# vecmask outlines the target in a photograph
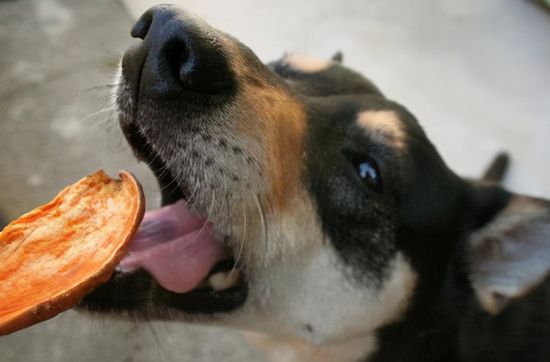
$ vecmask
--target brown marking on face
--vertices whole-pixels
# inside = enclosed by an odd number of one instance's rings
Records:
[[[386,110],[381,110],[377,111],[365,111],[358,114],[357,123],[368,132],[372,139],[383,144],[388,144],[398,149],[403,149],[405,146],[405,132],[404,127],[398,115],[394,111]]]
[[[333,61],[328,61],[315,58],[307,56],[299,55],[296,56],[292,55],[288,55],[282,60],[281,64],[290,66],[292,69],[306,73],[313,73],[322,71],[327,69],[336,63]]]
[[[268,201],[273,208],[284,208],[287,204],[287,200],[295,193],[300,182],[300,177],[302,166],[306,120],[305,113],[301,105],[296,101],[273,89],[256,89],[252,87],[249,89],[245,89],[242,95],[251,112],[244,115],[246,117],[253,115],[252,122],[258,123],[258,127],[249,127],[247,123],[242,123],[243,128],[238,131],[251,134],[264,144],[265,169],[263,171],[267,180],[271,180],[270,190],[267,196]]]
[[[229,42],[225,46],[230,55],[231,64],[236,77],[239,91],[236,102],[239,113],[235,131],[250,138],[254,143],[260,145],[259,154],[253,155],[259,162],[263,179],[269,183],[267,187],[266,200],[271,209],[281,211],[288,206],[291,199],[300,186],[306,124],[306,114],[302,104],[291,95],[283,81],[275,77],[268,68],[256,59],[245,58],[236,44]]]

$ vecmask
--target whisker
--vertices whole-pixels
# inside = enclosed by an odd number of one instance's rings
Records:
[[[88,128],[85,132],[86,133],[91,131],[97,127],[101,125],[110,121],[112,120],[108,117],[107,116],[104,120],[100,121],[93,125]]]
[[[229,225],[230,224],[230,220],[229,201],[230,194],[229,192],[230,188],[229,187],[227,178],[223,178],[224,193],[225,197],[224,196],[224,201],[226,201],[227,207],[226,205],[227,211],[225,222],[225,225]]]
[[[117,92],[114,92],[97,98],[99,100],[103,100],[110,101],[114,100],[115,105],[117,104],[118,100],[118,96]]]
[[[177,178],[172,178],[170,183],[161,188],[161,191],[167,190],[168,188],[173,186],[172,191],[172,192],[176,190],[179,186],[179,182],[178,184]],[[167,171],[167,166],[164,166],[162,172],[163,173],[165,174],[166,169]],[[161,178],[160,175],[159,178]],[[168,171],[169,173],[169,170]]]
[[[226,200],[226,196],[225,193],[223,193],[221,194],[225,197],[222,198],[222,203],[218,211],[218,213],[216,217],[216,221],[221,222],[220,220],[222,217],[222,215]],[[222,224],[224,225],[227,223],[225,222]]]
[[[160,157],[158,152],[156,152],[150,144],[146,144],[146,148],[144,151],[148,153],[147,156],[147,158],[153,155],[153,158],[147,162],[148,166],[152,169],[153,169],[152,166],[153,162],[155,162],[158,157]],[[141,130],[140,131],[140,135],[146,138],[146,137],[145,133]]]
[[[146,321],[152,333],[155,340],[157,346],[157,350],[158,360],[160,361],[162,360],[162,356],[160,342],[156,331],[152,323],[148,318]]]
[[[244,247],[244,245],[246,241],[246,229],[247,225],[246,220],[246,209],[244,203],[241,198],[241,203],[243,211],[243,237],[237,258],[235,259],[235,263],[232,268],[231,273],[235,270],[240,260]]]
[[[209,222],[205,222],[197,234],[192,240],[188,241],[185,245],[191,244],[192,242],[196,240],[206,227],[206,226],[208,223]],[[209,213],[210,214],[213,208],[215,200],[215,197],[212,197],[212,202],[211,207]]]
[[[212,211],[214,207],[215,199],[216,199],[215,197],[215,193],[216,192],[212,191],[212,201],[210,209],[208,212],[207,217],[207,218],[211,219],[210,218],[212,214]]]
[[[59,322],[58,324],[57,322],[56,331],[56,335],[60,331],[68,315],[67,313],[64,313],[58,318]]]
[[[175,191],[179,186],[178,179],[177,177],[172,177],[170,183],[169,183],[161,188],[160,191],[168,190],[169,187],[173,187],[171,191]],[[169,168],[167,167],[171,166],[169,164],[161,167],[158,171],[160,171],[158,178],[160,179],[162,178],[167,174],[171,173]],[[156,159],[157,155],[153,158],[150,163],[151,163]]]
[[[254,198],[259,211],[261,220],[264,239],[263,246],[264,244],[264,251],[262,254],[262,260],[260,266],[260,271],[263,267],[265,262],[265,257],[267,253],[267,247],[268,247],[267,243],[268,237],[267,230],[267,226],[264,209],[262,207],[257,194],[254,194]]]
[[[118,146],[114,147],[106,153],[106,157],[109,156],[113,156],[130,149],[130,146],[126,144],[119,144]]]
[[[102,41],[99,41],[99,42],[104,49],[110,55],[111,55],[112,58],[118,62],[120,61],[120,57],[115,56],[112,51],[108,48],[106,46]]]
[[[104,112],[113,110],[114,106],[116,106],[116,102],[104,108],[99,111],[93,113],[79,120],[78,122],[81,123],[92,117],[93,117]]]
[[[192,193],[191,191],[191,195],[187,198],[186,202],[186,206],[187,205],[192,202],[193,197],[194,198],[199,187],[199,186],[198,182],[194,187]],[[179,173],[178,174],[178,178],[179,176],[181,172]]]
[[[172,158],[169,163],[165,164],[159,171],[161,171],[160,175],[159,173],[159,178],[161,178],[165,176],[166,174],[171,172],[169,168],[176,160],[176,158]],[[175,182],[177,178],[176,179],[175,177],[173,182]]]
[[[120,86],[122,84],[120,83],[118,84],[106,84],[108,85],[95,86],[84,90],[77,93],[79,95],[81,95],[88,92],[93,91],[99,90],[116,88]]]

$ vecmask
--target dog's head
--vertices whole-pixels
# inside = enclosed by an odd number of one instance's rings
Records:
[[[483,308],[497,313],[508,301],[526,292],[545,278],[549,256],[540,254],[549,238],[549,203],[512,195],[494,183],[463,180],[448,169],[412,114],[398,104],[387,100],[369,80],[342,65],[338,54],[329,62],[291,55],[264,66],[250,49],[232,37],[171,6],[158,6],[147,11],[133,28],[132,35],[144,40],[125,54],[121,67],[118,103],[121,128],[138,158],[148,163],[158,179],[165,207],[148,215],[130,253],[112,279],[85,298],[81,305],[91,310],[126,312],[149,319],[173,319],[230,326],[302,339],[313,344],[331,344],[371,336],[375,331],[413,319],[418,326],[448,312],[450,295],[456,290],[478,297]],[[504,281],[498,277],[502,271],[508,275]]]

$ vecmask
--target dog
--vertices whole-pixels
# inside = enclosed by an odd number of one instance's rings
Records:
[[[189,13],[165,4],[147,10],[130,33],[143,41],[126,52],[119,68],[117,98],[120,126],[135,155],[149,165],[159,182],[164,207],[147,213],[129,251],[109,281],[82,299],[78,309],[146,320],[172,320],[243,329],[248,338],[275,361],[423,361],[550,361],[550,290],[547,278],[550,267],[550,201],[513,194],[498,185],[506,170],[507,155],[499,155],[481,180],[461,179],[447,167],[413,115],[406,108],[386,98],[370,80],[343,65],[340,52],[328,61],[289,55],[265,66],[250,49],[228,34],[215,29]]]

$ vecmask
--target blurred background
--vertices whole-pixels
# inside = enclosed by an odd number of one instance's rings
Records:
[[[278,0],[180,0],[175,2],[194,12],[211,24],[235,36],[253,49],[264,62],[278,58],[286,52],[329,59],[338,49],[344,53],[344,62],[370,77],[388,97],[405,105],[416,115],[450,167],[462,176],[477,177],[498,151],[506,150],[512,155],[512,165],[505,185],[516,192],[550,198],[550,13],[534,0],[308,0],[302,1]],[[145,186],[149,209],[159,205],[156,185],[147,168],[134,160],[119,130],[113,107],[113,74],[117,63],[126,48],[135,42],[129,35],[134,21],[149,7],[158,2],[147,0],[0,0],[0,219],[5,223],[50,200],[64,187],[101,168],[114,177],[121,168],[135,173]],[[0,362],[137,361],[264,361],[263,357],[252,348],[234,331],[166,323],[139,324],[85,316],[69,311],[49,321],[0,339]]]

